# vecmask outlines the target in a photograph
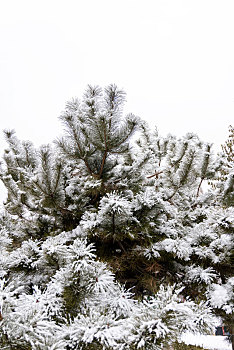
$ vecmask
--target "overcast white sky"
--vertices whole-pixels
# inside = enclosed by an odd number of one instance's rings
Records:
[[[218,145],[226,140],[228,133],[228,126],[234,122],[234,0],[56,0],[0,0],[0,129],[16,129],[19,138],[32,140],[36,145],[50,142],[61,133],[62,127],[57,119],[67,100],[75,96],[81,97],[87,84],[97,84],[104,86],[110,83],[115,83],[127,92],[126,112],[132,112],[158,127],[159,131],[164,135],[168,133],[182,135],[189,131],[197,133],[201,138]],[[5,146],[4,140],[0,133],[0,149],[2,154]]]

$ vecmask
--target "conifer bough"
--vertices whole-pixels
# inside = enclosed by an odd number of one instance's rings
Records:
[[[65,110],[60,117],[65,128],[63,137],[55,141],[53,145],[44,145],[37,149],[30,142],[18,140],[14,131],[5,131],[8,148],[4,152],[1,164],[0,177],[7,190],[7,197],[0,218],[0,343],[2,349],[58,350],[93,349],[119,350],[148,349],[158,350],[174,344],[178,350],[181,334],[186,330],[193,332],[212,332],[214,325],[214,316],[220,317],[233,335],[233,228],[234,224],[233,153],[233,128],[230,126],[230,136],[221,153],[215,155],[210,144],[204,143],[194,134],[190,133],[181,138],[170,135],[163,137],[156,131],[150,130],[147,123],[132,114],[123,117],[125,93],[113,84],[105,88],[88,86],[82,100],[74,99],[67,103]],[[205,191],[201,190],[204,184],[209,188]]]

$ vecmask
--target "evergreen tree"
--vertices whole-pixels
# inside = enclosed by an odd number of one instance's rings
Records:
[[[216,249],[221,247],[220,258],[215,267],[220,277],[219,283],[211,288],[212,302],[215,308],[215,312],[222,317],[223,321],[228,327],[230,334],[231,334],[230,339],[232,343],[232,347],[234,350],[234,297],[233,293],[234,285],[234,279],[233,275],[234,267],[234,240],[233,236],[234,230],[234,130],[232,126],[229,126],[229,138],[222,147],[223,155],[222,153],[223,163],[216,180],[213,184],[214,188],[218,189],[218,204],[220,208],[218,209],[216,203],[216,208],[214,210],[216,217],[214,231],[219,233],[219,238]]]
[[[28,142],[20,142],[12,131],[5,132],[9,148],[4,153],[0,176],[8,191],[8,195],[1,218],[1,236],[0,274],[1,280],[0,303],[1,344],[7,349],[129,349],[159,349],[180,339],[180,334],[185,330],[204,332],[212,327],[212,310],[230,321],[233,298],[232,256],[233,228],[232,188],[229,183],[216,180],[217,186],[202,194],[203,183],[219,177],[226,165],[224,156],[215,157],[210,144],[203,143],[196,135],[190,133],[181,139],[171,135],[162,138],[157,131],[151,132],[145,122],[131,114],[124,117],[122,113],[125,94],[113,84],[103,90],[98,87],[88,87],[81,101],[74,99],[68,103],[60,118],[65,126],[65,136],[56,141],[53,147],[49,145],[36,149]],[[225,291],[225,298],[216,297],[220,291]]]

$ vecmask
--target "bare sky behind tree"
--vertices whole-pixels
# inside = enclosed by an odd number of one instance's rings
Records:
[[[216,147],[226,140],[228,133],[228,125],[233,124],[234,117],[234,2],[230,0],[177,0],[97,0],[0,0],[0,129],[15,129],[19,138],[33,141],[37,145],[50,142],[62,132],[62,127],[58,119],[66,101],[75,96],[81,97],[87,84],[97,84],[103,86],[114,83],[127,92],[126,112],[132,112],[158,127],[160,134],[172,133],[180,136],[188,132],[197,133],[203,140],[215,143]],[[3,132],[0,136],[1,154],[5,146]]]

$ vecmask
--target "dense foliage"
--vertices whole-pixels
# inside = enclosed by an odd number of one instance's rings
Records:
[[[54,145],[45,145],[37,150],[31,143],[18,140],[13,131],[4,131],[9,146],[4,153],[0,176],[7,189],[8,194],[0,220],[1,231],[0,240],[0,345],[6,349],[49,349],[53,350],[98,349],[160,349],[179,340],[183,330],[206,332],[213,328],[213,315],[221,316],[231,329],[233,325],[233,244],[234,210],[233,130],[222,152],[217,156],[213,153],[211,144],[204,143],[195,134],[188,134],[181,139],[171,135],[162,138],[157,131],[151,131],[146,123],[132,114],[122,116],[125,94],[113,84],[103,90],[98,87],[88,87],[81,101],[74,99],[68,103],[60,118],[65,126],[64,137],[55,141]]]

